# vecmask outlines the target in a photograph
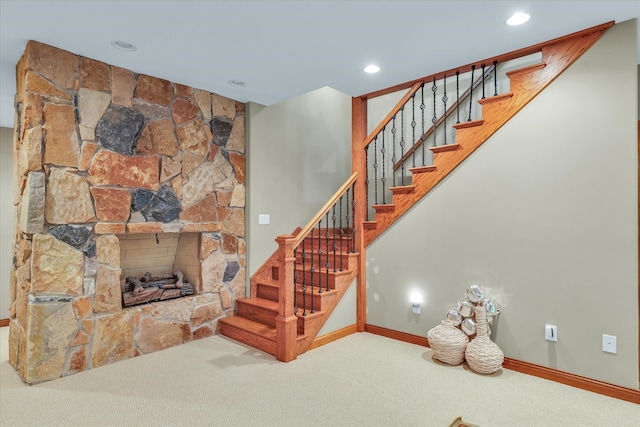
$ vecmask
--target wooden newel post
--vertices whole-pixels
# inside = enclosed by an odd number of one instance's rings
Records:
[[[280,361],[287,362],[296,359],[297,355],[297,318],[294,312],[294,262],[295,258],[293,253],[295,238],[291,235],[282,235],[275,238],[279,246],[278,253],[279,277],[279,313],[276,319],[276,358]]]

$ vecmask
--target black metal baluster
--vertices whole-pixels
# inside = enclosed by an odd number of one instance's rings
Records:
[[[330,236],[329,229],[329,212],[327,211],[325,218],[325,241],[326,247],[325,245],[326,253],[326,261],[325,265],[326,269],[326,291],[329,291],[329,273],[330,265],[329,258],[330,254],[329,247],[329,240]]]
[[[471,70],[472,70],[470,86],[469,97],[469,112],[468,121],[471,121],[472,112],[473,86],[474,77],[475,65],[472,65]]]
[[[434,75],[432,88],[433,96],[433,115],[432,119],[433,129],[433,146],[435,147],[437,146],[436,131],[437,126],[436,125],[437,121],[436,106],[436,97],[437,89],[435,76]]]
[[[306,293],[307,289],[306,272],[306,258],[307,256],[305,243],[303,240],[302,246],[303,250],[302,255],[302,283],[303,305],[303,316],[307,316],[306,309]]]
[[[337,249],[336,238],[336,204],[334,203],[332,210],[333,233],[333,242],[332,246],[333,256],[333,268],[334,274],[337,270],[335,269],[337,268],[336,263],[336,253]]]
[[[391,130],[392,138],[392,165],[393,165],[391,170],[393,178],[392,178],[394,188],[396,185],[396,175],[395,171],[396,157],[396,115],[394,115],[392,119],[392,126]]]
[[[416,141],[415,132],[416,123],[415,118],[415,93],[413,93],[412,98],[412,119],[411,123],[412,131],[412,166],[415,167],[415,145]]]
[[[322,292],[322,256],[323,252],[322,243],[322,217],[318,223],[318,293],[321,294]]]
[[[345,196],[341,196],[339,200],[340,205],[339,206],[339,220],[340,248],[340,271],[343,271],[343,262],[342,264],[343,256],[343,241],[344,231],[342,222],[343,216],[343,211],[342,207],[343,197]]]
[[[369,183],[368,162],[368,152],[369,146],[368,144],[365,148],[365,161],[366,169],[365,190],[366,203],[365,220],[368,221],[369,219]],[[342,221],[342,214],[340,214],[340,221]]]
[[[421,102],[420,106],[421,112],[421,134],[420,139],[422,147],[422,166],[426,166],[425,153],[425,143],[424,139],[425,131],[425,112],[426,106],[424,100],[424,81],[421,85]]]
[[[349,205],[349,187],[346,191],[346,218],[345,216],[346,224],[347,231],[350,227]],[[347,237],[347,253],[350,253],[350,247],[349,242]]]
[[[485,64],[483,64],[481,65],[482,71],[482,99],[485,99]]]
[[[309,272],[310,277],[311,293],[311,311],[312,315],[315,311],[314,310],[314,275],[315,271],[314,260],[314,228],[312,228],[310,232],[311,236],[311,247],[310,254],[311,264]]]
[[[378,136],[376,135],[374,139],[374,165],[373,163],[374,171],[374,204],[377,205],[378,203],[378,171],[377,150],[377,140]]]
[[[401,120],[400,118],[401,126],[401,135],[400,144],[399,142],[401,149],[401,185],[405,186],[404,185],[405,172],[404,161],[405,163],[404,154],[404,148],[405,144],[404,137],[404,106],[402,106],[400,110],[401,114]]]
[[[446,86],[446,73],[443,78],[444,88],[443,86],[444,94],[442,99],[443,103],[443,112],[444,128],[443,126],[444,132],[444,145],[447,145],[447,102],[448,100]]]
[[[459,76],[460,72],[458,71],[456,71],[456,103],[457,115],[457,119],[456,124],[459,124],[460,122],[459,102]]]
[[[386,189],[385,191],[386,183],[386,170],[385,155],[386,151],[385,144],[385,133],[386,125],[382,130],[382,146],[381,150],[382,160],[382,175],[381,179],[382,185],[382,205],[386,204]]]
[[[494,76],[494,96],[496,96],[498,95],[497,88],[497,68],[498,60],[494,61],[493,62],[494,70],[493,68]]]

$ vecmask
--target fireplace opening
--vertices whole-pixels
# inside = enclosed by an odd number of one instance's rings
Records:
[[[199,294],[201,289],[200,238],[200,233],[183,233],[177,234],[169,233],[151,234],[133,234],[119,235],[120,247],[120,264],[122,272],[120,277],[123,307],[127,307]]]

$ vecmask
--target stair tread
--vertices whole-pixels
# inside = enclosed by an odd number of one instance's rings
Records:
[[[443,145],[429,148],[433,153],[438,153],[452,151],[458,150],[458,149],[462,147],[458,144],[451,144],[447,145]],[[454,127],[458,125],[453,125]]]
[[[409,185],[405,186],[400,186],[390,187],[389,190],[393,193],[407,193],[414,192],[415,190],[415,186],[413,185]]]
[[[254,297],[250,298],[238,298],[236,301],[240,303],[248,304],[254,306],[271,310],[278,312],[279,308],[278,302],[273,301],[258,297]]]
[[[451,126],[457,130],[463,129],[480,126],[484,124],[484,119],[478,119],[480,120],[475,120],[464,122],[458,123]]]
[[[274,341],[276,340],[276,329],[258,322],[253,321],[236,315],[225,317],[220,319],[219,322],[223,323],[228,325],[260,336],[266,339]]]
[[[506,72],[506,74],[509,78],[513,78],[513,76],[526,73],[533,72],[537,71],[546,67],[546,62],[542,62],[540,63],[539,63],[524,67]]]
[[[432,166],[425,166],[415,167],[409,168],[409,170],[412,174],[421,173],[426,173],[437,170],[435,165],[430,165]]]
[[[483,105],[500,102],[506,99],[510,99],[514,96],[514,92],[508,92],[503,94],[502,94],[484,98],[477,101],[479,104]]]

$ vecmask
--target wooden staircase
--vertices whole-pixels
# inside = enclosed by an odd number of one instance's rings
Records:
[[[408,169],[412,174],[412,184],[399,187],[391,187],[392,203],[385,205],[374,205],[375,219],[364,223],[364,245],[368,245],[432,189],[505,124],[597,41],[604,32],[614,24],[610,23],[542,44],[536,48],[542,53],[542,63],[507,72],[507,76],[510,80],[510,93],[485,98],[477,101],[482,107],[482,119],[461,123],[453,126],[456,130],[456,144],[429,147],[433,154],[433,165]],[[375,136],[375,131],[364,141],[363,148],[367,146]],[[393,116],[395,109],[387,117]]]
[[[300,249],[296,258],[296,278],[295,291],[298,310],[295,314],[297,318],[296,329],[296,355],[302,354],[307,351],[320,330],[356,276],[359,254],[354,252],[348,253],[343,250],[342,254],[336,252],[335,263],[331,248],[327,248],[326,242],[314,243],[313,250],[309,238],[305,238],[302,243],[307,257],[316,260],[313,273],[308,260],[303,267]],[[224,335],[257,348],[270,354],[276,355],[276,319],[279,313],[280,267],[272,257],[252,279],[251,297],[236,299],[236,315],[220,319],[220,332]],[[305,293],[302,282],[308,285]],[[311,283],[313,283],[313,295],[311,291]]]
[[[597,41],[614,22],[605,24],[531,47],[439,74],[451,75],[457,71],[468,71],[472,65],[505,61],[538,52],[542,52],[542,63],[506,73],[511,83],[509,93],[486,98],[478,101],[482,106],[482,119],[455,125],[457,143],[429,148],[433,153],[433,165],[409,169],[412,174],[412,184],[391,188],[392,203],[371,206],[375,212],[375,220],[365,221],[366,202],[365,187],[367,168],[364,158],[364,150],[425,81],[429,82],[438,76],[430,76],[369,95],[353,98],[352,151],[354,174],[306,226],[292,234],[278,237],[279,248],[251,278],[251,297],[237,299],[235,315],[219,320],[220,333],[273,355],[279,360],[290,361],[311,348],[314,339],[352,282],[357,278],[357,314],[358,330],[363,331],[366,318],[366,271],[364,258],[358,253],[342,253],[339,258],[342,262],[342,272],[334,266],[331,258],[329,271],[316,269],[312,272],[309,263],[304,269],[299,254],[303,246],[311,257],[327,254],[330,249],[323,243],[312,246],[308,237],[314,226],[329,210],[346,188],[352,187],[355,207],[353,231],[358,234],[352,247],[361,252],[477,149]],[[407,88],[411,88],[395,107],[370,135],[366,136],[366,105],[367,99]],[[321,294],[316,287],[311,301],[309,287],[312,277],[317,286],[318,279],[324,286]],[[302,286],[303,280],[307,285],[306,294]]]

